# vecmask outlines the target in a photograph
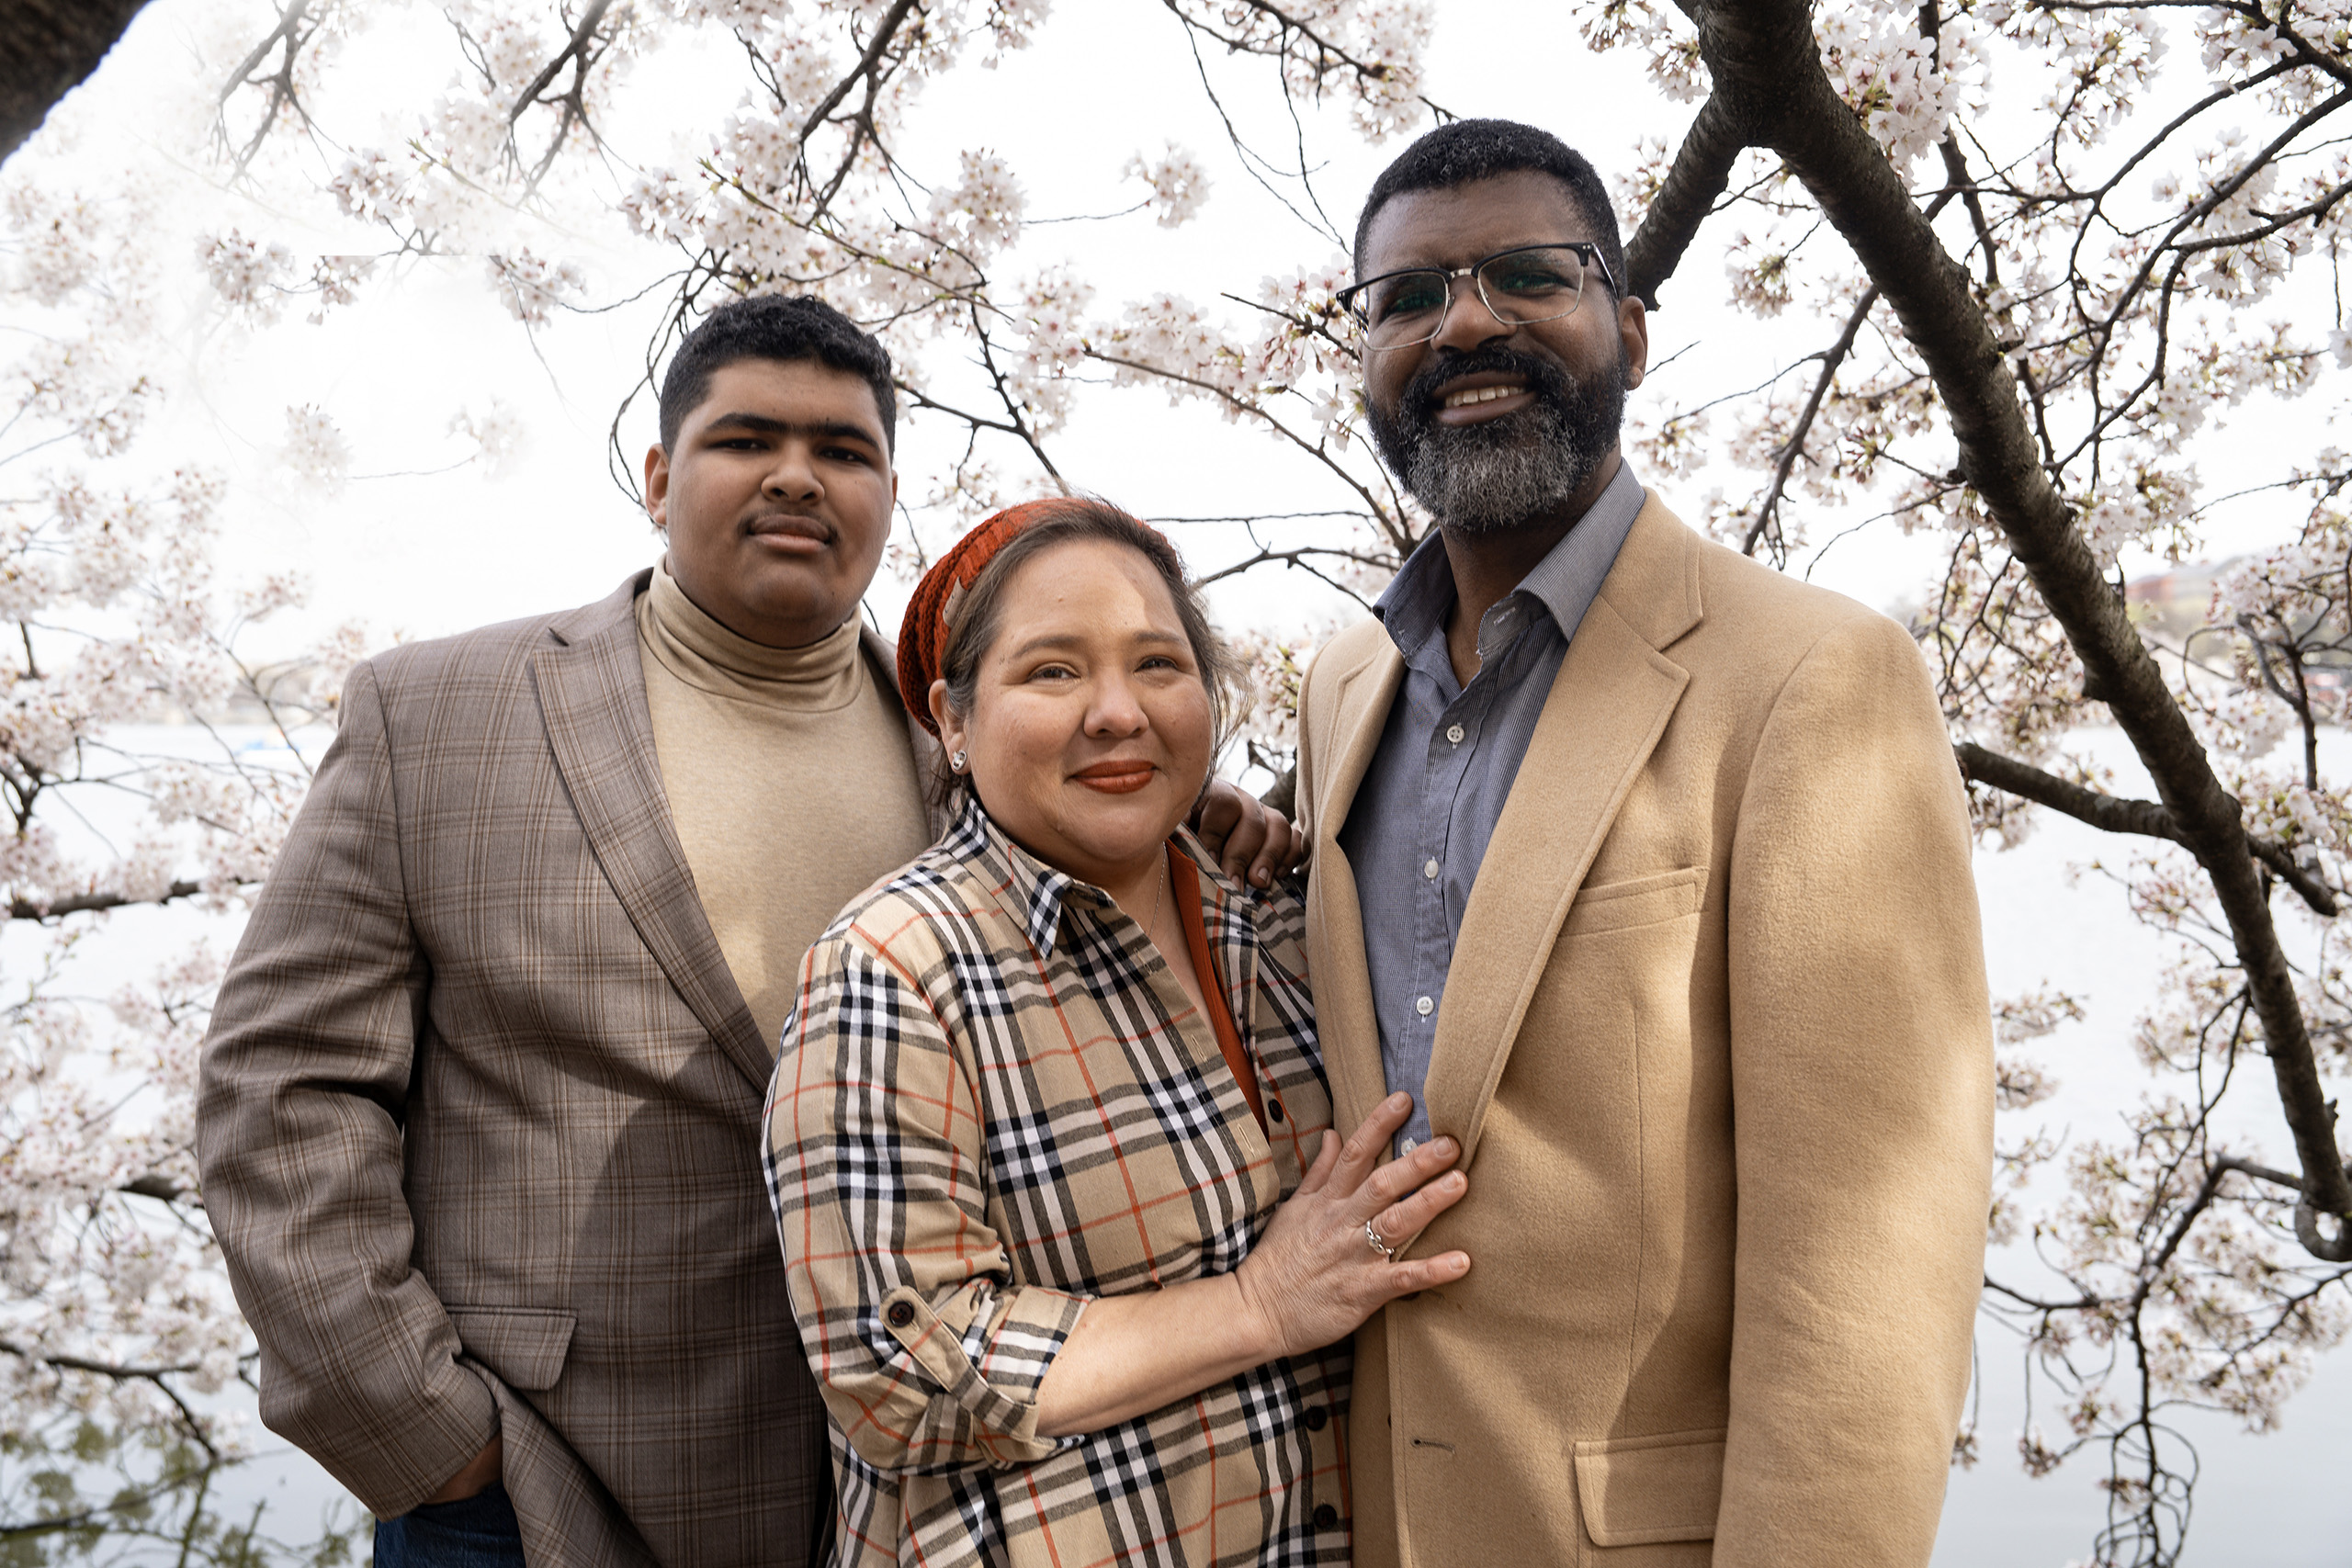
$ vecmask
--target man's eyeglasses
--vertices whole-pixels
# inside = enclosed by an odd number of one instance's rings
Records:
[[[1588,271],[1596,272],[1613,295],[1618,286],[1594,243],[1570,242],[1549,245],[1521,247],[1493,254],[1464,268],[1409,268],[1368,278],[1339,292],[1336,300],[1362,324],[1370,349],[1395,349],[1428,342],[1441,331],[1453,298],[1453,280],[1472,276],[1480,299],[1498,321],[1518,326],[1570,316],[1579,306]]]

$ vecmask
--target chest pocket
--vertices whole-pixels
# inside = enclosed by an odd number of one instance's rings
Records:
[[[1708,873],[1705,866],[1698,866],[1581,888],[1574,900],[1561,932],[1564,938],[1636,928],[1699,913],[1702,907]]]

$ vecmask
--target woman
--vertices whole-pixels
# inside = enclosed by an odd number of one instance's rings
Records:
[[[931,852],[852,904],[808,954],[799,1006],[786,1027],[766,1122],[770,1179],[800,1333],[834,1425],[841,1564],[1344,1563],[1348,1334],[1386,1300],[1461,1278],[1467,1258],[1397,1258],[1393,1250],[1466,1190],[1447,1139],[1374,1170],[1410,1107],[1396,1095],[1340,1148],[1304,980],[1298,899],[1229,884],[1180,824],[1204,784],[1216,745],[1225,660],[1165,539],[1100,502],[1055,500],[999,513],[940,560],[915,592],[899,645],[901,689],[943,739],[961,820]]]

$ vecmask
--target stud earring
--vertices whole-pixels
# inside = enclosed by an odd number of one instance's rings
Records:
[[[967,759],[965,751],[960,750],[952,753],[950,759],[951,772],[960,774],[966,770]]]

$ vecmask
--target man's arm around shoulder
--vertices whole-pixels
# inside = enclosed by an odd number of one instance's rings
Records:
[[[427,1281],[410,1267],[414,1229],[404,1194],[401,1118],[424,1016],[430,973],[408,918],[391,757],[379,673],[363,663],[347,683],[339,727],[222,985],[202,1055],[197,1140],[205,1199],[238,1299],[262,1347],[262,1412],[266,1424],[310,1452],[379,1516],[393,1516],[437,1495],[492,1448],[499,1425],[489,1387],[457,1362],[458,1335]]]
[[[1924,661],[1901,628],[1880,616],[1858,615],[1827,629],[1797,665],[1775,699],[1748,775],[1736,828],[1728,893],[1729,1002],[1739,1232],[1725,1481],[1713,1558],[1718,1568],[1795,1562],[1878,1568],[1928,1562],[1969,1371],[1990,1181],[1992,1104],[1990,1021],[1964,796]]]

